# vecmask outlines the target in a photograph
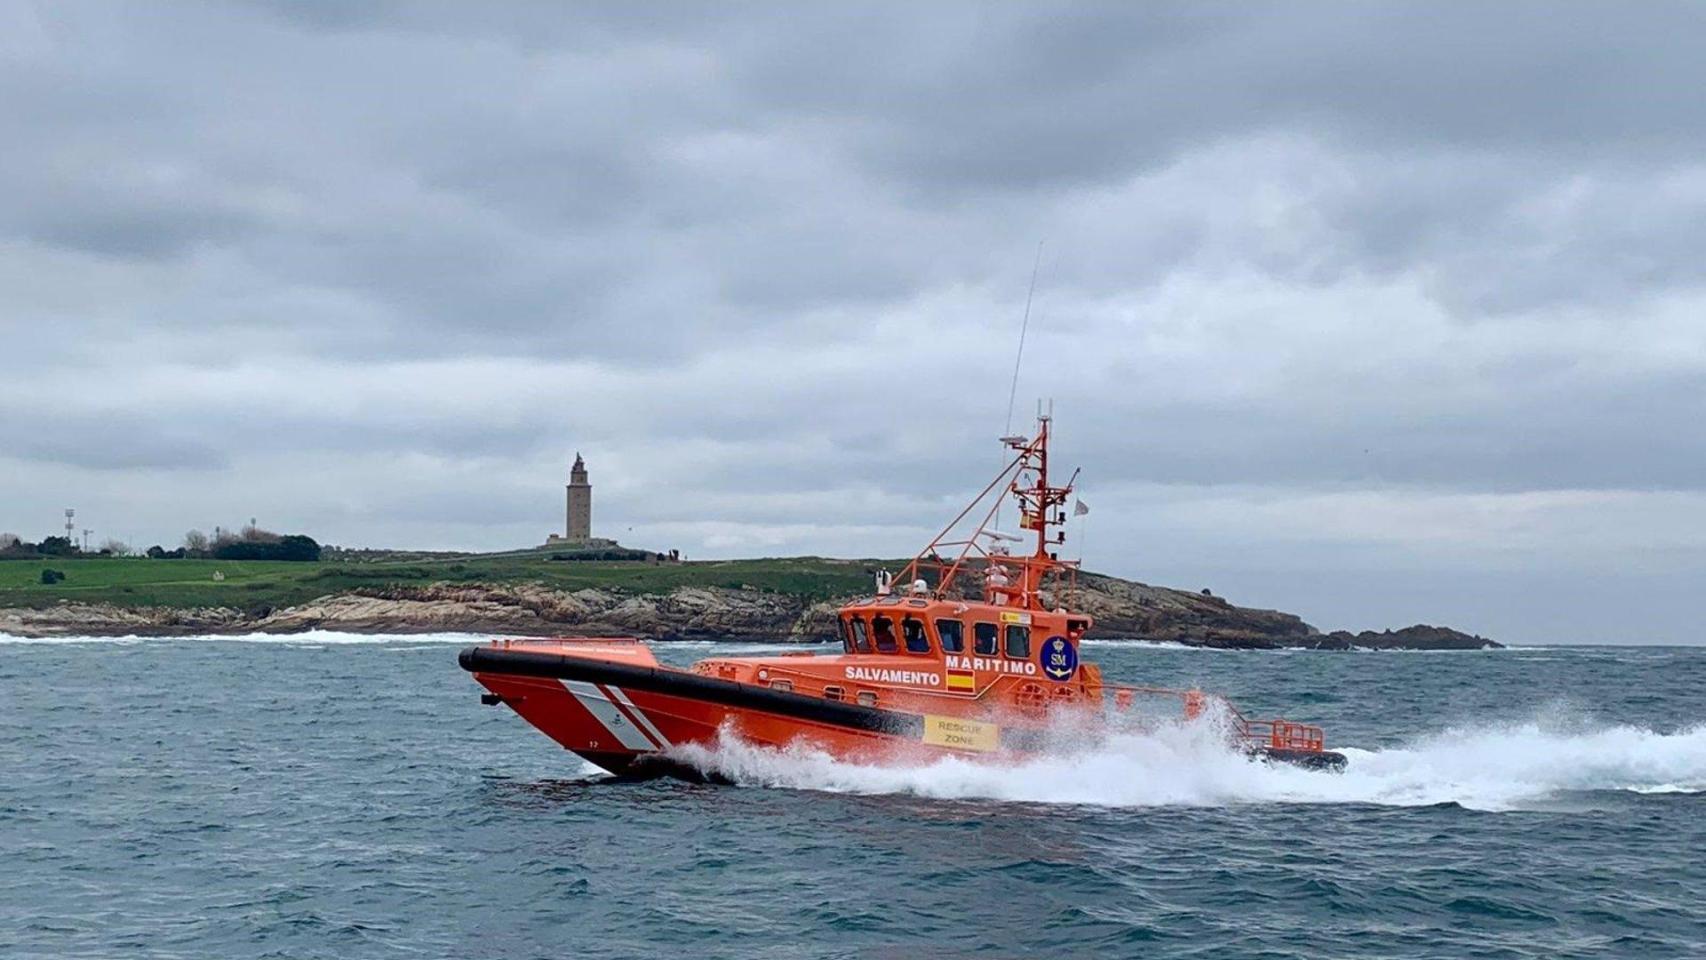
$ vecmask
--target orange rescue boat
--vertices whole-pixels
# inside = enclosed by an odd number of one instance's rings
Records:
[[[1102,730],[1213,713],[1231,744],[1254,757],[1326,770],[1343,769],[1344,755],[1326,750],[1321,728],[1282,720],[1249,720],[1221,698],[1202,692],[1106,683],[1097,665],[1080,660],[1079,646],[1093,618],[1070,610],[1079,562],[1058,558],[1072,485],[1051,486],[1047,467],[1051,417],[1040,415],[1035,436],[1002,438],[1013,457],[992,482],[896,578],[878,572],[873,595],[848,603],[837,614],[842,652],[828,656],[796,651],[770,656],[708,658],[686,669],[661,664],[647,644],[632,638],[501,640],[461,651],[459,661],[488,691],[484,703],[503,704],[567,749],[616,775],[706,777],[676,749],[688,745],[714,747],[724,734],[774,749],[804,744],[856,762],[909,762],[939,756],[1021,755],[1047,749],[1060,730]],[[1022,536],[1002,533],[991,526],[1007,494],[1016,499]],[[1016,555],[1012,545],[1028,541],[1029,552]]]

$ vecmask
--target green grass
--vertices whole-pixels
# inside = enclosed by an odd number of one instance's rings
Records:
[[[899,561],[839,561],[816,558],[775,558],[654,565],[635,561],[564,562],[522,553],[435,560],[300,563],[267,561],[155,560],[140,558],[0,560],[0,607],[44,607],[66,600],[134,607],[282,607],[353,589],[424,585],[429,583],[536,584],[565,591],[596,588],[635,594],[662,594],[683,586],[746,587],[821,601],[851,595],[870,588],[870,569],[880,564],[898,570]],[[43,568],[59,569],[67,579],[51,586],[39,583]],[[217,570],[225,579],[214,581]]]

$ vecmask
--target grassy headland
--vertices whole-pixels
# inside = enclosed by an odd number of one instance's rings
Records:
[[[663,563],[639,561],[554,561],[539,553],[510,553],[399,561],[330,561],[306,562],[123,558],[53,558],[0,561],[0,608],[43,608],[63,601],[131,607],[227,607],[246,610],[284,607],[351,590],[445,583],[501,585],[534,584],[563,591],[598,588],[640,595],[662,595],[682,586],[721,587],[784,594],[816,601],[857,593],[870,587],[870,569],[882,564],[896,570],[899,561],[851,561],[809,557]],[[43,569],[60,570],[66,579],[50,585],[40,582]]]

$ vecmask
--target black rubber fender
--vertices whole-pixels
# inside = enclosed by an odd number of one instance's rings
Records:
[[[1255,755],[1267,760],[1285,763],[1306,769],[1337,773],[1343,772],[1349,762],[1343,754],[1332,751],[1313,751],[1266,747],[1256,749]]]

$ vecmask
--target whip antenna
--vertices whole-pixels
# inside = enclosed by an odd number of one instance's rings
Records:
[[[1040,263],[1040,258],[1043,247],[1043,241],[1039,241],[1033,266],[1033,271],[1022,321],[1021,330],[1010,392],[1009,403],[1003,436],[1010,436],[1012,432],[1012,419],[1021,364],[1029,317],[1031,311]]]

